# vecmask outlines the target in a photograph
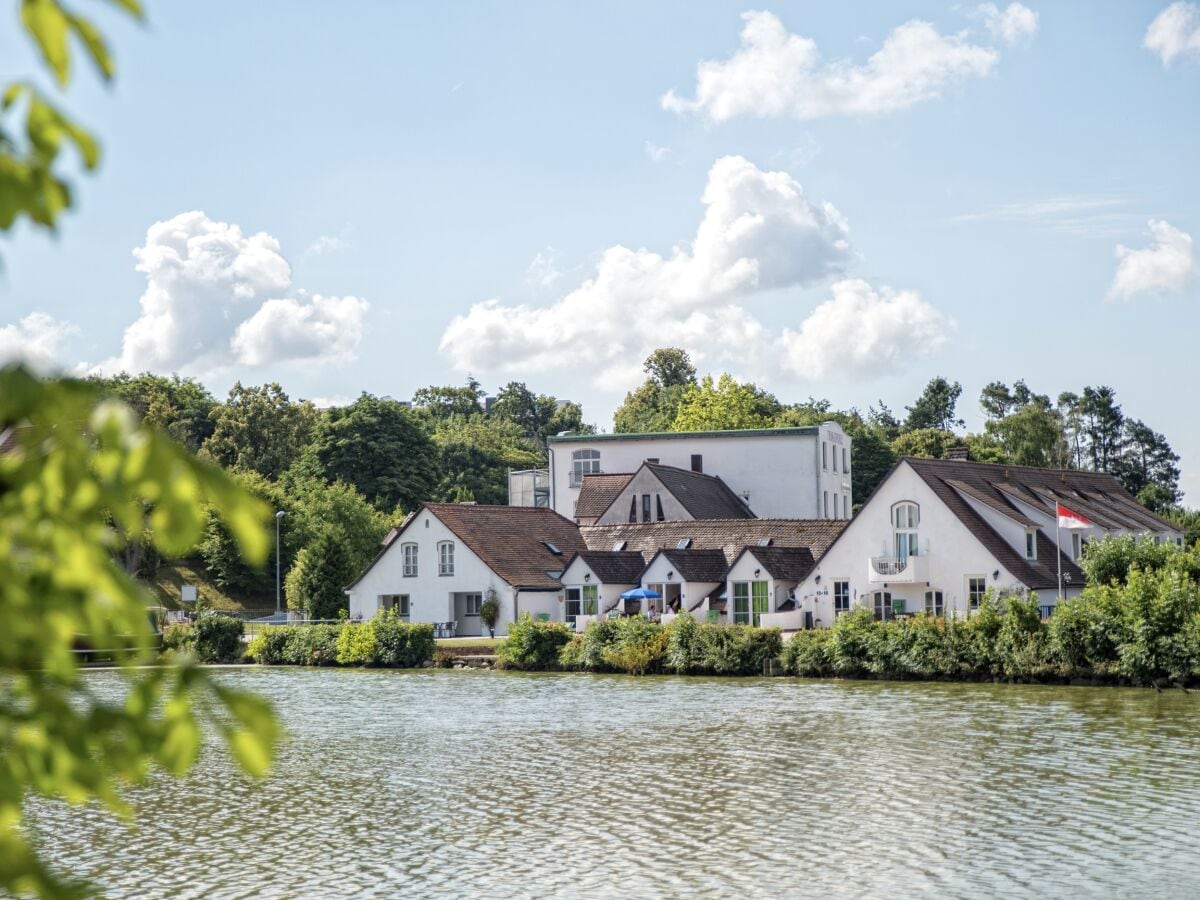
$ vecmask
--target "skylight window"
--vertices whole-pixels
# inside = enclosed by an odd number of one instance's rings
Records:
[[[764,537],[759,539],[758,546],[763,547],[767,547],[772,545],[773,539],[769,537]]]
[[[612,552],[620,552],[624,550],[627,545],[627,541],[618,541],[613,544],[612,548]]]
[[[541,541],[551,553],[557,556],[562,554],[562,552],[554,543],[547,541]]]
[[[677,543],[677,549],[682,550],[686,549],[690,546],[692,542],[692,538],[681,538]]]

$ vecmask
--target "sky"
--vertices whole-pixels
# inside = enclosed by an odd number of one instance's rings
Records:
[[[1200,497],[1200,422],[1181,401],[1195,382],[1200,295],[1195,239],[1200,233],[1200,4],[1186,2],[870,3],[439,4],[281,2],[150,3],[144,27],[99,4],[88,5],[117,52],[118,78],[104,87],[81,60],[62,104],[103,139],[104,163],[93,176],[71,170],[78,203],[53,237],[21,226],[0,243],[0,356],[70,372],[145,370],[196,376],[221,397],[233,382],[280,381],[293,397],[341,403],[365,391],[407,400],[418,387],[478,378],[491,393],[510,379],[584,405],[585,418],[604,430],[652,348],[685,346],[703,372],[732,372],[790,401],[823,396],[839,407],[886,403],[899,413],[935,374],[961,382],[968,428],[980,428],[979,391],[987,382],[1023,380],[1043,394],[1111,384],[1126,413],[1163,432],[1181,456],[1189,499]],[[0,31],[0,79],[29,78],[51,87],[15,27]]]

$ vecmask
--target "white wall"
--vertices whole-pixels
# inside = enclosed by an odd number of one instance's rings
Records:
[[[397,537],[363,579],[349,593],[350,615],[370,619],[379,608],[378,596],[386,594],[408,594],[410,598],[410,623],[431,623],[455,620],[454,595],[469,592],[487,593],[489,589],[495,589],[501,610],[496,633],[505,633],[507,624],[514,620],[513,590],[481,561],[429,509],[423,509],[401,535]],[[439,576],[437,544],[444,540],[455,542],[455,567],[453,576]],[[418,573],[416,577],[404,577],[402,544],[414,542],[418,545]],[[528,595],[521,594],[521,610],[527,611]]]
[[[685,434],[644,439],[604,437],[600,440],[584,438],[550,441],[551,507],[573,521],[579,489],[570,485],[573,451],[592,448],[600,452],[600,471],[607,473],[633,473],[648,459],[656,458],[663,464],[690,470],[692,453],[703,456],[703,472],[721,477],[738,496],[748,494],[748,504],[757,516],[767,518],[824,518],[823,493],[828,492],[850,496],[850,474],[843,472],[839,448],[837,472],[821,468],[821,440],[833,446],[850,448],[851,440],[834,422],[799,433],[751,434],[728,433],[709,437]],[[842,502],[838,504],[838,517],[842,519]],[[625,516],[629,513],[626,499]]]
[[[590,568],[582,558],[576,558],[563,573],[561,580],[563,585],[565,598],[565,589],[569,587],[582,588],[585,584],[598,585],[598,615],[603,616],[610,607],[618,606],[621,594],[636,587],[636,584],[609,584],[602,582],[598,576]],[[584,575],[590,575],[590,581],[584,582]],[[565,618],[565,609],[563,615],[558,618]]]
[[[833,581],[849,580],[852,608],[869,605],[872,591],[889,590],[894,599],[904,598],[910,611],[924,608],[924,592],[935,589],[942,591],[946,611],[967,612],[967,577],[985,575],[987,587],[995,590],[1022,589],[1022,585],[992,556],[907,464],[901,464],[875,493],[870,503],[852,520],[836,543],[819,561],[814,570],[797,589],[797,600],[802,609],[813,611],[816,625],[827,626],[833,622]],[[871,584],[869,574],[869,558],[893,553],[892,505],[905,500],[920,504],[919,548],[926,558],[928,580],[916,584],[888,583]],[[1053,595],[1042,598],[1048,604],[1053,602]]]
[[[692,520],[692,516],[661,483],[651,470],[643,468],[634,477],[605,513],[594,524],[621,524],[629,522],[629,514],[632,498],[637,496],[637,521],[642,522],[642,496],[647,494],[651,495],[650,522],[657,521],[657,510],[656,497],[661,500],[665,521],[683,521]]]
[[[708,595],[720,582],[709,583],[684,581],[674,568],[674,564],[667,557],[659,555],[652,561],[643,574],[641,581],[643,588],[652,584],[662,584],[673,583],[681,585],[681,606],[683,610],[689,610]],[[707,612],[707,603],[698,609],[695,614],[700,615]],[[659,599],[656,603],[661,612],[663,601]],[[647,607],[643,603],[643,610]]]

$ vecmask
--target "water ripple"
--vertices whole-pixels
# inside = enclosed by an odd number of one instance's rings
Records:
[[[218,677],[272,697],[289,732],[274,777],[250,783],[220,754],[207,754],[197,772],[183,782],[160,777],[133,794],[140,828],[119,824],[99,810],[38,802],[32,816],[44,853],[62,870],[91,878],[115,897],[228,898],[271,897],[744,897],[1195,896],[1200,879],[1195,823],[1200,815],[1200,698],[1178,692],[979,685],[723,680],[492,673],[237,669]],[[91,673],[100,689],[110,675]]]

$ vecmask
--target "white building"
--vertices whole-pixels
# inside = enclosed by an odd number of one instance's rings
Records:
[[[873,610],[878,618],[917,612],[966,614],[989,588],[999,593],[1036,591],[1044,613],[1057,602],[1059,549],[1066,597],[1080,593],[1085,578],[1078,564],[1085,541],[1109,534],[1142,533],[1182,543],[1179,528],[1145,509],[1110,474],[987,464],[966,461],[904,458],[896,465],[796,589],[798,605],[818,627],[831,624],[836,614],[859,606]],[[1092,527],[1085,531],[1057,530],[1057,503],[1091,520]]]
[[[500,604],[499,635],[524,612],[561,621],[565,599],[559,577],[573,554],[587,549],[576,524],[545,508],[451,504],[425,504],[389,534],[382,552],[347,590],[351,617],[369,619],[382,609],[396,609],[406,621],[436,624],[459,636],[486,634],[480,615],[481,603],[492,593]]]
[[[563,516],[576,519],[581,488],[587,475],[619,475],[631,477],[648,462],[716,476],[759,517],[815,519],[849,519],[853,501],[850,474],[851,440],[837,423],[829,422],[819,426],[733,431],[559,436],[548,439],[550,506]]]

